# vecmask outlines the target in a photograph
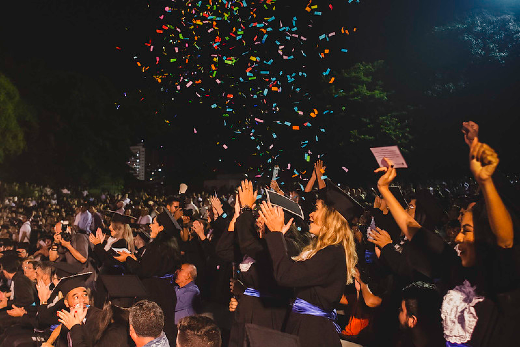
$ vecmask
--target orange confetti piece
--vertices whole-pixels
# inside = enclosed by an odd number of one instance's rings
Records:
[[[329,49],[325,49],[324,53],[327,54],[329,53]]]
[[[159,33],[163,33],[163,30],[157,29],[156,28],[156,32]]]
[[[272,87],[272,89],[271,87],[272,91],[278,91],[279,90],[278,87]]]
[[[330,81],[329,80],[329,84],[332,84],[334,82],[335,78],[336,77],[332,77]]]
[[[312,112],[310,115],[311,117],[315,118],[317,115],[316,114]]]
[[[299,126],[292,126],[292,129],[295,130],[299,130]]]

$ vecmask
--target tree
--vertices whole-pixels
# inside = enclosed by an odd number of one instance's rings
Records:
[[[331,85],[326,93],[333,97],[331,102],[336,115],[336,121],[342,125],[343,137],[346,141],[345,144],[384,145],[396,145],[408,150],[411,137],[409,126],[410,106],[402,106],[393,100],[393,92],[385,88],[383,81],[385,64],[382,60],[371,63],[358,63],[346,70],[342,70],[338,75],[337,82]]]
[[[30,115],[27,107],[22,100],[17,89],[6,76],[0,73],[0,158],[0,163],[4,161],[5,156],[10,154],[13,155],[19,154],[24,148],[26,144],[22,127],[20,125],[19,121],[25,119]]]

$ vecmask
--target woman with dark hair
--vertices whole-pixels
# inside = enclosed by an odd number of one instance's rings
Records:
[[[175,345],[176,327],[174,322],[176,299],[174,294],[174,284],[173,277],[176,271],[180,266],[180,252],[177,240],[172,231],[164,228],[155,217],[150,225],[151,233],[151,240],[146,246],[139,262],[133,253],[121,252],[115,259],[126,264],[128,271],[140,277],[149,294],[151,300],[156,302],[163,310],[165,317],[165,326],[164,330],[171,345]]]
[[[412,264],[414,269],[428,275],[431,281],[437,277],[437,286],[445,291],[441,313],[443,321],[444,333],[448,346],[512,346],[518,342],[517,333],[520,302],[520,278],[518,268],[518,247],[514,243],[514,232],[512,218],[494,186],[492,176],[498,164],[498,158],[494,150],[474,139],[470,146],[470,168],[482,191],[483,199],[465,211],[461,218],[461,229],[455,239],[456,246],[454,250],[437,235],[425,229],[417,221],[410,217],[389,191],[388,186],[396,176],[396,171],[391,162],[387,160],[389,166],[376,170],[385,172],[378,182],[379,189],[388,202],[392,214],[409,240],[413,250],[408,255],[408,262]],[[381,254],[385,252],[385,245]]]

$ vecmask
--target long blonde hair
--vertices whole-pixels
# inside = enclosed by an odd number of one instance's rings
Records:
[[[299,255],[292,258],[297,261],[304,261],[311,258],[319,251],[331,245],[341,244],[345,250],[347,271],[347,284],[353,283],[353,277],[358,259],[355,247],[354,236],[345,218],[340,213],[335,210],[323,205],[324,210],[321,219],[320,235],[313,239],[309,245],[305,247]]]
[[[117,238],[120,239],[124,239],[127,243],[128,250],[132,253],[134,253],[135,249],[133,234],[130,225],[127,224],[117,223],[112,222],[112,227],[116,232]]]

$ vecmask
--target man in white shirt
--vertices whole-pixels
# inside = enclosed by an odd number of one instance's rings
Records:
[[[19,232],[18,242],[22,243],[23,242],[29,242],[31,231],[30,218],[29,220],[26,216],[22,216],[21,219],[23,224],[22,225]]]
[[[142,225],[147,224],[151,224],[152,222],[152,218],[149,214],[148,212],[148,208],[143,207],[142,209],[141,207],[141,213],[137,223]]]

